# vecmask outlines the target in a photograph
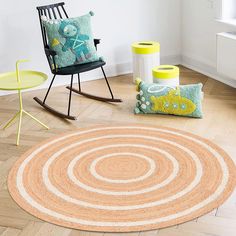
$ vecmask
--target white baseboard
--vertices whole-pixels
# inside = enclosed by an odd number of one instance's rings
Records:
[[[129,63],[125,63],[114,65],[109,65],[104,67],[105,72],[108,77],[112,77],[125,74],[132,73],[132,66],[131,62],[127,62]],[[98,70],[95,70],[84,73],[81,74],[81,81],[84,82],[95,80],[102,79],[103,77],[101,70],[97,69]],[[70,76],[57,76],[53,85],[53,87],[64,86],[69,84],[70,82]],[[53,77],[53,76],[49,71],[49,79],[42,85],[38,87],[33,89],[23,90],[23,92],[36,90],[48,88],[49,85],[51,81],[51,77]],[[0,96],[17,93],[16,91],[0,91]],[[76,75],[74,79],[75,83],[77,83],[77,78]]]
[[[181,55],[171,55],[167,56],[161,57],[161,62],[162,66],[163,64],[176,65],[180,65],[182,61],[182,59]]]
[[[185,55],[182,56],[178,55],[168,55],[170,56],[165,56],[161,58],[161,64],[167,64],[178,65],[180,64],[188,68],[203,74],[228,85],[236,88],[236,81],[225,77],[221,75],[217,72],[216,67],[205,62],[204,63],[192,57]],[[132,64],[130,61],[125,63],[105,66],[105,70],[108,77],[112,77],[120,75],[132,73]],[[82,81],[84,82],[93,80],[97,80],[103,78],[100,70],[96,70],[86,73],[82,73]],[[54,87],[66,85],[70,83],[70,78],[67,76],[60,76],[55,82]],[[46,83],[41,86],[31,90],[31,91],[40,89],[44,89],[48,87],[50,82],[50,78]],[[0,91],[0,96],[11,94],[17,92]],[[29,89],[25,91],[30,91]]]
[[[190,56],[184,55],[182,55],[182,60],[181,64],[186,67],[193,70],[203,74],[210,77],[211,78],[226,84],[235,88],[236,88],[236,80],[231,79],[219,74],[217,71],[217,70],[216,66],[210,65],[210,63],[202,62]]]
[[[107,76],[110,77],[132,73],[132,62],[124,62],[126,63],[122,63],[114,65],[108,65],[104,67]],[[81,74],[81,78],[82,82],[84,82],[94,80],[102,79],[103,77],[101,70],[97,70],[89,71],[89,72]],[[174,65],[180,64],[181,60],[181,56],[177,55],[171,55],[169,56],[165,56],[161,58],[162,65],[163,64],[176,64]],[[66,85],[70,83],[70,76],[58,76],[55,81],[53,87],[61,86]],[[48,81],[41,86],[33,89],[27,90],[25,91],[31,91],[40,89],[44,89],[48,87],[51,80],[49,77]],[[0,96],[11,94],[17,92],[1,91],[0,92]],[[77,81],[77,79],[74,80]]]

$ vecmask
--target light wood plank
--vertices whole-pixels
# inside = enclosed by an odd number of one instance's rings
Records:
[[[24,219],[17,218],[5,216],[1,216],[0,214],[0,226],[5,227],[20,229],[22,229],[27,225],[29,221]]]
[[[3,186],[6,182],[8,174],[9,171],[14,162],[17,160],[17,157],[12,157],[14,158],[10,158],[0,165],[0,191],[2,190]]]
[[[214,223],[204,222],[190,222],[179,225],[179,229],[180,231],[184,231],[194,233],[198,232],[205,233],[205,234],[217,236],[236,235],[236,229],[230,227],[230,222],[222,225],[223,224],[218,225]],[[216,216],[215,218],[217,218]],[[215,221],[217,221],[216,219]]]
[[[206,234],[198,232],[195,232],[185,231],[181,229],[172,228],[168,228],[166,229],[162,229],[158,232],[158,236],[207,236]],[[210,236],[214,236],[212,235],[207,235]]]
[[[18,236],[31,236],[36,235],[43,225],[45,223],[35,222],[32,221],[28,223],[21,232]]]
[[[158,235],[159,230],[154,230],[152,231],[140,232],[139,236],[154,236]]]
[[[6,231],[7,228],[5,227],[1,227],[0,225],[0,236],[1,236],[1,234],[5,231]]]
[[[22,230],[12,228],[8,228],[0,235],[3,236],[18,236],[21,231]]]
[[[50,236],[69,236],[70,232],[71,234],[71,229],[69,229],[61,227],[47,223],[44,223],[40,228],[36,234],[33,235],[36,236],[47,236],[45,235]]]
[[[127,235],[132,236],[139,236],[139,232],[134,232],[130,233],[104,233],[104,236],[123,236]]]
[[[93,232],[89,232],[76,230],[72,230],[72,231],[69,236],[103,236],[104,234],[105,233]]]

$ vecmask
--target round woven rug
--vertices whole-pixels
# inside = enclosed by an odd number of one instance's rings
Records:
[[[122,232],[141,231],[162,228],[182,223],[198,217],[216,208],[226,200],[235,188],[236,170],[234,163],[224,151],[210,141],[189,133],[169,128],[137,125],[125,126],[99,126],[80,129],[72,133],[49,140],[30,150],[17,161],[9,174],[8,185],[11,196],[23,209],[40,219],[63,226],[83,230],[108,232]]]

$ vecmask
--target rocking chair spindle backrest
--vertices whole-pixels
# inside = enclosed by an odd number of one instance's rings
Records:
[[[68,18],[68,15],[64,7],[65,3],[63,2],[58,3],[44,6],[40,6],[36,8],[38,12],[41,30],[43,41],[45,51],[46,55],[51,71],[53,72],[55,66],[53,67],[51,62],[52,60],[54,65],[55,65],[54,56],[49,53],[47,53],[47,50],[49,50],[48,42],[45,28],[43,25],[41,17],[44,16],[45,16],[50,19],[63,19]]]
[[[67,12],[66,11],[64,7],[65,3],[63,2],[58,3],[44,6],[41,6],[37,7],[40,23],[42,34],[44,45],[46,47],[48,47],[48,45],[46,33],[44,26],[43,26],[41,17],[44,16],[45,16],[50,19],[59,19],[68,18]]]

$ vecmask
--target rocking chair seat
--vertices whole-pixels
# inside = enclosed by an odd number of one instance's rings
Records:
[[[75,65],[62,68],[56,69],[58,70],[53,70],[53,74],[60,75],[66,75],[77,74],[88,71],[104,66],[106,63],[104,61],[100,60],[98,61],[88,63]]]

